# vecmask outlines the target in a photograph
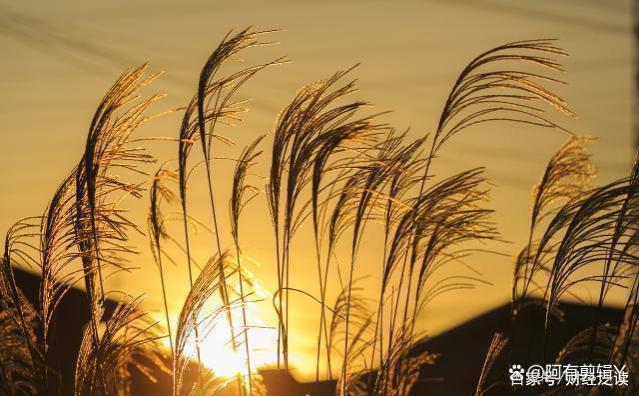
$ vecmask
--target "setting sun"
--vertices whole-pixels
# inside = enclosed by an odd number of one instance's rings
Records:
[[[201,343],[201,353],[202,363],[214,372],[217,376],[229,378],[240,374],[245,375],[247,371],[246,355],[244,351],[244,345],[239,345],[235,351],[229,341],[231,337],[228,325],[222,319],[216,325],[215,329],[204,338]],[[272,347],[277,338],[273,336],[273,331],[260,329],[259,330],[250,332],[251,370],[253,372],[260,368],[268,365],[275,364],[275,352]]]

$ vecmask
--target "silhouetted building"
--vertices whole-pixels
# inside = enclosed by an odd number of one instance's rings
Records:
[[[514,364],[521,364],[524,368],[534,364],[544,364],[553,363],[556,357],[570,339],[581,331],[591,327],[594,319],[595,309],[589,305],[562,303],[560,308],[564,315],[561,321],[556,317],[552,317],[546,334],[544,326],[546,312],[540,304],[531,304],[521,312],[517,321],[512,321],[510,304],[503,305],[476,317],[435,337],[423,341],[416,347],[417,351],[426,350],[440,355],[435,364],[424,368],[422,378],[415,391],[415,395],[445,396],[474,394],[487,352],[495,332],[499,332],[509,339],[507,346],[497,361],[487,382],[494,386],[486,395],[539,394],[539,388],[520,388],[516,394],[510,385],[508,369]],[[599,314],[599,323],[619,324],[623,316],[623,310],[616,308],[604,307]]]

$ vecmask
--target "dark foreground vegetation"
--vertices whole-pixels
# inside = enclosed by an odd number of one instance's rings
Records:
[[[215,171],[231,140],[221,134],[240,119],[249,103],[237,98],[253,77],[288,61],[283,58],[244,67],[231,62],[263,44],[270,33],[248,29],[227,35],[204,64],[192,100],[179,110],[184,115],[173,139],[178,154],[149,175],[143,170],[155,161],[133,134],[140,125],[155,117],[150,109],[162,96],[141,97],[141,90],[157,78],[142,67],[124,72],[102,99],[89,126],[84,152],[55,192],[42,215],[20,220],[7,233],[0,271],[0,393],[10,395],[46,394],[107,395],[136,394],[133,376],[144,375],[149,383],[168,377],[162,394],[227,395],[258,395],[267,393],[268,375],[261,375],[253,359],[251,336],[258,330],[246,311],[256,300],[256,285],[242,255],[242,211],[249,202],[264,198],[271,222],[277,289],[271,292],[278,339],[273,346],[277,370],[290,371],[289,329],[294,317],[289,301],[300,296],[315,301],[318,319],[316,358],[317,382],[324,371],[338,395],[419,395],[430,370],[447,352],[428,348],[418,327],[421,311],[440,294],[472,288],[477,282],[486,282],[464,261],[472,252],[489,250],[502,240],[485,205],[489,184],[481,167],[437,178],[432,169],[441,150],[460,133],[471,133],[479,125],[500,122],[549,130],[566,137],[566,143],[553,155],[533,193],[528,242],[515,259],[509,326],[498,326],[476,380],[476,394],[635,394],[637,377],[638,260],[639,162],[626,177],[602,186],[593,185],[594,170],[585,146],[590,138],[575,135],[554,118],[573,115],[564,101],[550,90],[562,68],[557,59],[567,54],[550,39],[508,43],[478,55],[460,73],[431,132],[417,137],[394,129],[365,101],[350,99],[357,86],[349,77],[354,70],[341,71],[301,88],[277,117],[272,134],[258,137],[241,152],[232,177],[225,181]],[[615,364],[629,368],[630,385],[621,387],[592,387],[512,388],[507,381],[508,345],[520,345],[534,324],[544,362]],[[144,228],[132,221],[124,208],[128,200],[146,196],[144,180],[150,178],[147,232],[163,291],[164,319],[159,324],[142,309],[142,297],[108,289],[106,279],[115,272],[134,271],[131,261],[139,247],[129,245],[129,235]],[[87,320],[75,357],[73,378],[61,378],[69,362],[54,358],[52,336],[66,325],[58,312],[75,284],[85,288]],[[228,328],[228,339],[219,339],[245,361],[235,377],[224,378],[203,364],[201,344],[218,327]],[[303,225],[311,234],[318,292],[294,289],[290,275],[299,253],[292,246]],[[562,301],[583,285],[594,291],[594,305],[583,328],[568,338],[555,330],[567,316]],[[174,323],[168,309],[164,265],[173,261],[188,273],[187,295]],[[204,175],[209,221],[193,219],[190,179],[193,174]],[[14,267],[30,267],[39,273],[39,285],[30,302],[17,283]],[[621,319],[610,325],[606,306],[611,290],[624,288],[628,299]],[[210,259],[203,261],[194,256],[193,224],[210,229]],[[383,251],[375,264],[359,258],[373,232],[381,236]],[[381,280],[372,302],[358,283],[362,275],[375,271]],[[263,195],[251,170],[263,155],[267,164]],[[228,183],[231,195],[222,200],[216,185]],[[170,226],[167,213],[179,214],[179,227]],[[459,268],[459,274],[440,276],[448,268]],[[341,289],[336,299],[328,299],[333,288]],[[556,352],[559,337],[564,345]]]

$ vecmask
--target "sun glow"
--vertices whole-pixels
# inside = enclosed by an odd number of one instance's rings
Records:
[[[246,355],[245,339],[243,333],[236,331],[237,347],[232,347],[230,329],[224,317],[215,327],[200,343],[200,352],[203,365],[212,370],[217,376],[226,377],[232,377],[238,374],[244,375],[248,374],[248,363]],[[276,356],[272,346],[276,344],[276,337],[271,329],[249,329],[248,341],[251,371],[255,372],[259,368],[273,364]]]
[[[203,366],[210,369],[216,377],[231,378],[240,375],[246,378],[250,367],[251,372],[256,372],[263,367],[274,367],[276,363],[276,357],[277,333],[275,324],[270,324],[259,315],[259,304],[247,304],[245,308],[247,331],[243,326],[243,313],[240,305],[235,305],[230,309],[234,331],[231,335],[230,326],[227,316],[219,311],[220,303],[217,298],[213,298],[205,303],[198,320],[200,336],[199,344],[200,356]],[[190,334],[184,352],[194,363],[197,358],[195,334]],[[254,293],[263,301],[270,301],[268,294],[259,285],[257,280],[253,280]],[[171,324],[173,329],[177,329],[178,317],[174,316]],[[160,311],[155,316],[161,324],[162,318]],[[168,350],[169,346],[168,339],[163,340]],[[235,347],[232,341],[235,335]],[[249,357],[247,360],[247,348]]]
[[[209,324],[212,329],[205,334],[199,342],[202,364],[213,372],[215,376],[227,378],[234,377],[239,374],[245,377],[248,372],[248,363],[246,353],[244,332],[237,329],[235,332],[237,347],[233,349],[230,328],[224,315],[216,318],[214,324]],[[261,368],[275,365],[276,359],[275,347],[277,340],[276,332],[266,325],[258,318],[251,314],[251,328],[248,332],[249,351],[251,372],[256,372]],[[191,337],[184,351],[194,362],[197,358],[195,339]],[[164,339],[165,348],[169,348],[169,339]],[[238,319],[234,313],[234,319]]]

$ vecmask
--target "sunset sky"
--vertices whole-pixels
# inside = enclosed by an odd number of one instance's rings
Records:
[[[169,95],[154,107],[158,112],[184,106],[195,91],[199,70],[213,48],[229,30],[253,25],[258,29],[283,29],[270,37],[279,45],[256,49],[251,62],[286,56],[293,61],[263,73],[240,93],[251,100],[243,125],[221,131],[239,144],[214,154],[236,158],[242,146],[258,136],[271,133],[276,116],[302,85],[358,63],[362,64],[351,73],[361,89],[355,96],[375,103],[376,111],[393,110],[382,118],[400,130],[409,128],[414,138],[432,131],[449,89],[465,64],[480,52],[505,42],[536,38],[556,38],[571,56],[563,60],[568,72],[560,77],[570,84],[555,87],[579,117],[574,120],[552,117],[572,131],[599,138],[590,145],[601,183],[626,175],[632,158],[633,50],[631,3],[627,0],[508,1],[504,0],[424,1],[383,2],[379,1],[280,1],[262,2],[184,1],[34,2],[0,2],[0,177],[0,233],[22,217],[41,214],[54,190],[81,156],[92,113],[106,90],[124,69],[149,62],[149,70],[166,72],[147,92],[163,92]],[[551,155],[567,138],[558,132],[518,126],[494,124],[465,132],[444,148],[434,170],[439,177],[476,166],[485,166],[493,184],[489,206],[496,210],[495,219],[504,238],[513,243],[490,246],[512,257],[479,255],[469,261],[492,285],[440,298],[425,312],[421,327],[431,336],[510,299],[513,257],[527,236],[530,191]],[[243,219],[243,250],[256,261],[249,265],[267,291],[275,291],[273,243],[264,197],[252,204]],[[292,348],[302,379],[312,372],[318,308],[303,296],[292,301]],[[132,293],[148,291],[147,308],[159,311],[161,303],[157,273],[143,237],[132,239],[144,253],[133,259],[137,271],[114,278],[110,287]],[[300,237],[293,265],[292,286],[317,295],[315,264],[309,253],[310,241]],[[184,266],[169,266],[171,308],[176,316],[188,284]],[[145,125],[139,136],[177,136],[180,114],[170,114]],[[194,212],[204,221],[210,221],[204,184],[198,179],[192,189]],[[145,145],[160,162],[174,159],[178,150],[175,142],[155,142]],[[360,271],[366,285],[375,285],[379,276],[366,268],[379,265],[374,252],[363,252]],[[231,165],[222,163],[217,173],[224,218]],[[148,196],[141,201],[125,203],[144,230]],[[202,261],[214,251],[203,230],[195,253]],[[255,171],[265,176],[267,157]],[[255,178],[251,180],[262,188],[266,179]]]

